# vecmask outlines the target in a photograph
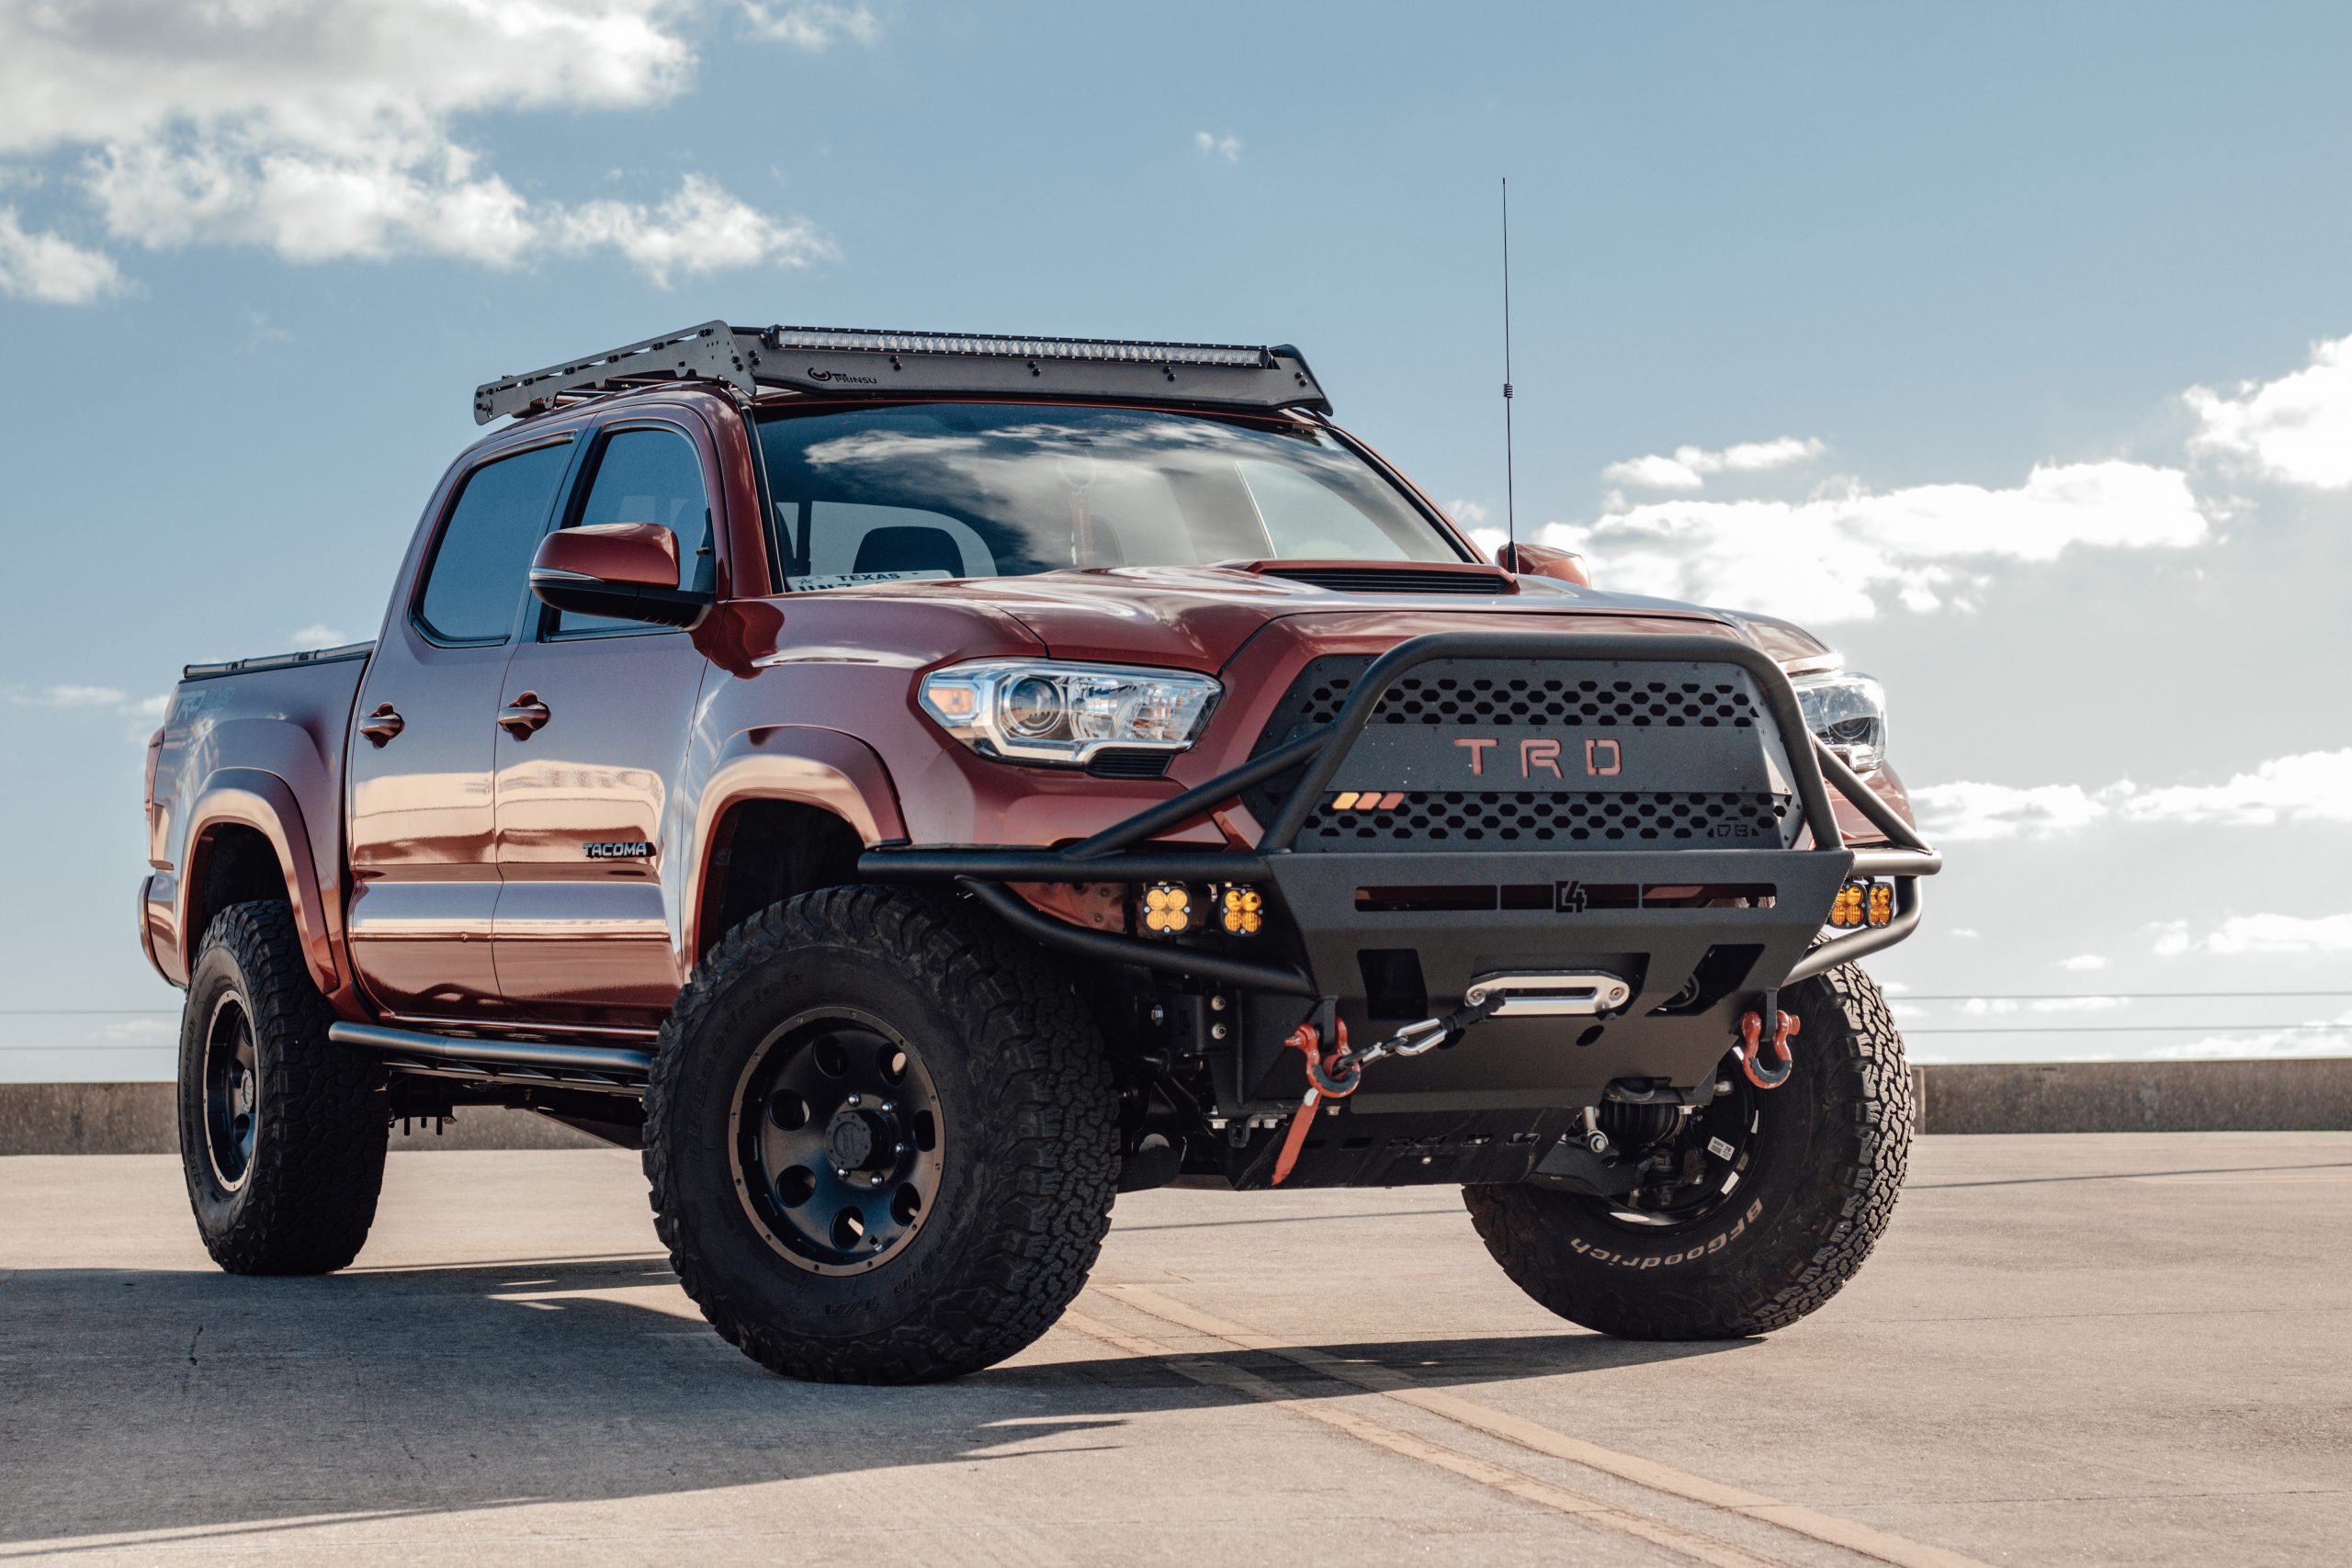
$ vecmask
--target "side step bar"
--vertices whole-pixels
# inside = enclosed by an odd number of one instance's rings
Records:
[[[579,1072],[641,1079],[650,1073],[653,1058],[650,1052],[612,1045],[464,1038],[376,1025],[338,1021],[330,1025],[328,1036],[334,1043],[382,1055],[417,1058],[464,1067],[518,1069],[542,1075]]]

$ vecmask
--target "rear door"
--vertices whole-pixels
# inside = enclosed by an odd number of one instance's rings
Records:
[[[347,927],[354,964],[369,995],[389,1011],[411,1018],[470,1020],[499,1010],[491,934],[499,889],[492,779],[501,682],[523,629],[528,561],[552,514],[575,451],[569,436],[479,462],[453,487],[424,553],[409,600],[392,615],[367,671],[348,739],[349,860],[354,882]]]
[[[684,979],[678,914],[665,895],[665,852],[679,835],[673,798],[699,690],[709,666],[687,633],[534,606],[529,633],[503,671],[502,729],[495,740],[496,858],[503,878],[494,943],[501,992],[512,1015],[551,1022],[637,1029],[657,1025]],[[596,430],[558,524],[656,523],[676,533],[683,587],[711,591],[718,578],[713,498],[720,493],[716,450],[699,418],[684,412],[619,419]]]

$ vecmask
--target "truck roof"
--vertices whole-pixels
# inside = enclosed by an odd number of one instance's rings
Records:
[[[483,383],[473,397],[476,423],[527,414],[619,389],[683,380],[723,381],[753,397],[765,388],[814,395],[1002,396],[1021,399],[1142,402],[1225,410],[1300,409],[1328,413],[1331,406],[1296,347],[778,326],[752,329],[715,321],[547,367]]]

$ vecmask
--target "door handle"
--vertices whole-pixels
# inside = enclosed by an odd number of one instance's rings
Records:
[[[500,711],[496,723],[516,740],[524,739],[550,721],[551,710],[531,692],[526,691]]]
[[[406,722],[389,701],[379,705],[375,711],[358,725],[359,733],[379,750],[404,729]]]

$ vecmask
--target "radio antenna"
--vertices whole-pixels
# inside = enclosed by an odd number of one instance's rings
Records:
[[[1506,507],[1507,536],[1516,570],[1515,490],[1512,431],[1511,335],[1510,293],[1510,252],[1508,206],[1508,176],[1501,180],[1502,289],[1505,370],[1502,395],[1504,401],[1506,441]]]

